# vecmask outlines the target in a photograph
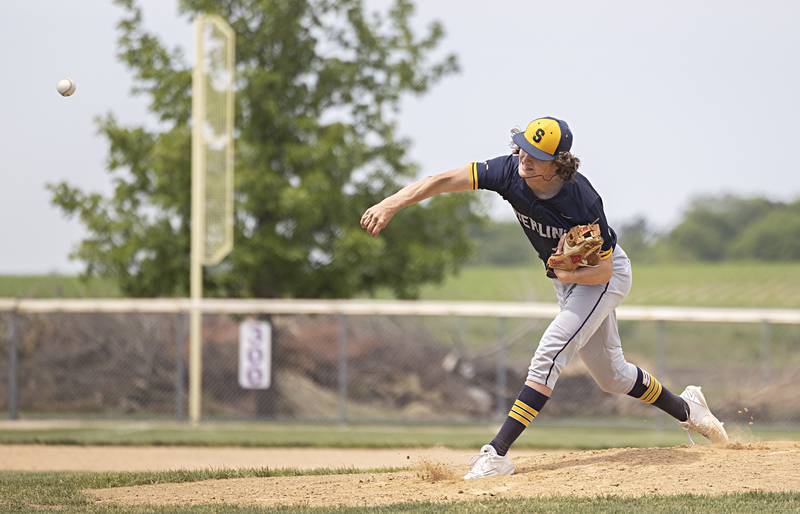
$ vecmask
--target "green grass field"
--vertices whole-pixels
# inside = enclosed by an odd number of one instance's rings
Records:
[[[0,444],[143,445],[278,447],[404,448],[421,447],[478,448],[494,435],[497,425],[361,425],[333,426],[325,424],[247,423],[204,423],[195,427],[186,424],[163,422],[111,422],[55,423],[36,428],[36,424],[4,424],[0,429]],[[514,446],[518,448],[598,449],[620,447],[664,447],[688,443],[685,433],[673,423],[666,423],[657,429],[652,420],[648,422],[639,421],[640,427],[631,424],[601,425],[593,424],[581,427],[578,421],[571,421],[567,424],[556,424],[541,420],[533,430],[527,430]],[[770,440],[800,440],[800,433],[797,429],[760,427],[731,433],[733,437],[747,441]]]
[[[492,437],[496,426],[358,426],[299,425],[242,423],[238,424],[204,424],[195,428],[182,424],[148,424],[96,423],[73,428],[17,429],[0,429],[0,444],[25,444],[130,445],[178,445],[268,447],[344,447],[389,448],[445,446],[455,448],[478,448]],[[529,431],[515,446],[521,448],[572,448],[581,449],[629,446],[669,446],[686,442],[686,436],[679,430],[643,430],[631,428],[596,428],[537,426],[535,431]],[[781,433],[778,437],[787,438],[792,434]]]
[[[754,262],[736,262],[732,263],[700,263],[645,265],[633,265],[633,288],[625,303],[629,305],[666,305],[775,308],[800,308],[800,263],[767,264]],[[504,268],[476,266],[463,269],[459,275],[446,279],[443,284],[424,286],[421,298],[441,300],[521,301],[552,302],[554,298],[551,282],[537,265]]]
[[[634,265],[634,286],[626,302],[629,305],[664,305],[795,308],[800,307],[800,263],[729,262],[725,263],[699,263],[644,265]],[[502,267],[473,266],[464,268],[458,275],[450,277],[441,284],[424,286],[420,298],[433,300],[518,301],[552,302],[553,298],[552,286],[538,265]],[[77,277],[58,275],[24,276],[0,276],[0,297],[117,297],[121,294],[111,281],[99,279],[84,281]],[[390,296],[386,291],[379,295],[383,298]]]
[[[353,470],[335,470],[323,469],[307,471],[255,469],[236,471],[181,471],[150,473],[30,473],[0,472],[0,509],[4,512],[35,512],[55,510],[61,512],[138,512],[171,513],[182,512],[205,513],[232,512],[241,513],[252,512],[311,513],[331,512],[345,514],[387,513],[402,512],[431,514],[444,512],[453,513],[478,513],[493,512],[516,513],[572,513],[576,512],[599,513],[648,513],[755,512],[788,513],[800,510],[800,494],[756,493],[733,494],[718,496],[685,495],[673,496],[649,496],[638,498],[625,498],[612,495],[594,498],[553,497],[549,498],[507,499],[442,503],[410,503],[385,506],[308,508],[302,507],[285,507],[276,509],[250,508],[223,504],[189,507],[111,507],[107,505],[96,505],[81,491],[84,489],[185,482],[214,479],[353,473]]]
[[[78,276],[51,274],[49,275],[0,275],[0,297],[17,298],[42,298],[117,297],[121,296],[117,287],[111,280],[94,278],[87,280],[82,279]]]

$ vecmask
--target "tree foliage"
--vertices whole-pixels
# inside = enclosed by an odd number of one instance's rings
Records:
[[[206,274],[204,286],[210,295],[269,297],[344,297],[386,286],[400,297],[414,297],[421,283],[438,280],[460,266],[471,249],[465,230],[477,217],[471,195],[449,195],[412,208],[396,217],[380,238],[372,239],[358,227],[361,212],[418,174],[416,166],[407,159],[408,140],[398,136],[395,117],[401,101],[408,94],[421,94],[458,67],[453,54],[434,61],[432,56],[443,36],[442,25],[433,22],[420,37],[412,28],[413,5],[410,0],[396,0],[387,11],[367,13],[362,0],[181,0],[179,13],[188,18],[204,12],[220,15],[230,23],[237,35],[236,156],[236,214],[234,251],[222,264]],[[141,10],[133,0],[116,0],[125,13],[119,24],[118,56],[134,74],[134,93],[147,97],[150,111],[160,123],[157,130],[121,124],[111,112],[98,119],[99,132],[109,141],[107,168],[114,186],[110,196],[83,191],[65,182],[50,185],[53,203],[69,216],[78,217],[89,233],[72,255],[84,263],[87,274],[116,278],[123,292],[134,296],[185,295],[188,291],[190,206],[190,163],[191,67],[180,48],[170,49],[144,28]]]
[[[731,255],[735,258],[745,258],[769,261],[784,261],[800,259],[800,240],[797,236],[800,232],[800,201],[792,204],[777,208],[745,227],[731,245]]]
[[[642,216],[637,216],[615,228],[618,241],[630,257],[638,262],[647,262],[653,260],[651,249],[658,237],[657,231],[653,228],[646,218]]]
[[[754,223],[776,209],[779,204],[760,197],[749,198],[730,195],[706,195],[695,198],[685,212],[680,223],[666,235],[665,242],[686,258],[710,261],[724,260],[731,257],[731,248],[735,240],[747,226]]]
[[[656,232],[648,227],[646,221],[642,219],[622,226],[619,239],[626,251],[638,261],[683,261],[687,260],[708,261],[743,260],[782,261],[800,260],[800,244],[793,235],[800,231],[800,200],[788,203],[774,201],[761,197],[744,197],[725,194],[699,196],[692,201],[679,222],[672,229],[662,232]],[[637,225],[647,237],[637,238],[635,229]],[[628,249],[633,241],[634,252]]]

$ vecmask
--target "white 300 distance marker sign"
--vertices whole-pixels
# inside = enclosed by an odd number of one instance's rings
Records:
[[[271,325],[267,322],[252,320],[246,320],[240,324],[239,339],[239,370],[238,379],[241,387],[247,389],[266,389],[270,387],[271,379]]]

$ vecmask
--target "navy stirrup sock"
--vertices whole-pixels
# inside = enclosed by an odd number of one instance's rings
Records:
[[[543,408],[549,397],[526,385],[524,385],[512,407],[506,419],[495,437],[490,443],[495,449],[500,456],[505,456],[510,447]]]
[[[631,391],[627,394],[644,402],[644,403],[651,404],[668,413],[679,421],[686,421],[688,418],[689,409],[687,404],[683,398],[672,393],[655,378],[646,371],[637,367],[637,379],[635,384]]]

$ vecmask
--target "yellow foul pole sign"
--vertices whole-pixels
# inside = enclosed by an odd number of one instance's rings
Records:
[[[195,62],[192,85],[192,199],[190,291],[192,302],[190,317],[189,376],[189,415],[192,422],[199,422],[201,415],[202,370],[202,315],[200,304],[203,296],[202,281],[203,265],[218,265],[233,248],[233,185],[234,150],[233,127],[234,123],[235,55],[235,35],[228,23],[218,16],[200,15],[194,21]]]

